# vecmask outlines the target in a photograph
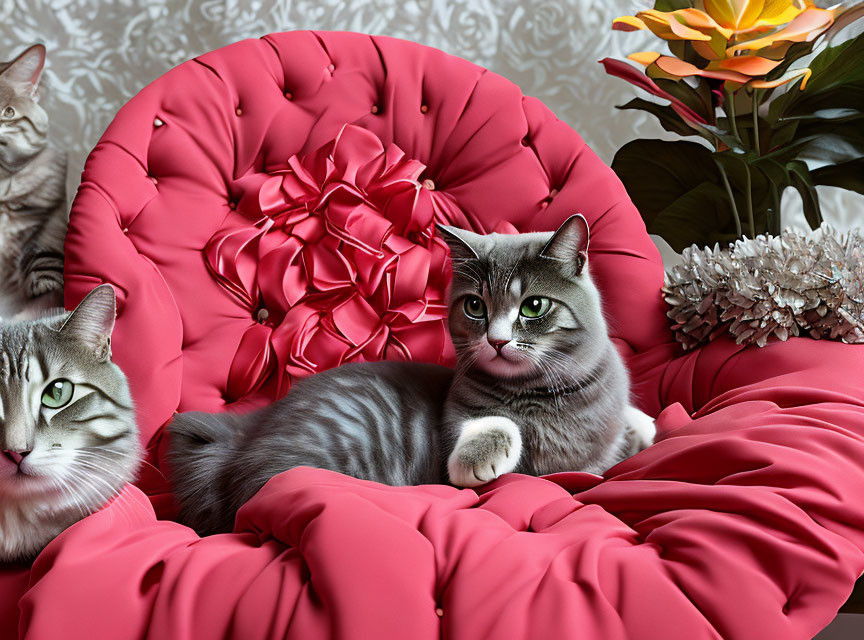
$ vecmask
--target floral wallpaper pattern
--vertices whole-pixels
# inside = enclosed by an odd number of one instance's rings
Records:
[[[625,82],[606,76],[597,60],[607,56],[621,58],[630,52],[654,48],[650,34],[611,32],[612,19],[651,5],[649,0],[138,0],[0,0],[0,35],[4,44],[0,59],[9,59],[33,42],[42,42],[48,47],[48,63],[43,78],[43,102],[51,118],[54,143],[70,152],[69,190],[73,194],[87,154],[119,108],[140,89],[172,67],[192,57],[245,38],[293,29],[348,30],[400,37],[433,46],[483,65],[520,85],[526,94],[537,96],[579,132],[604,160],[610,163],[617,148],[635,137],[663,137],[664,133],[649,115],[637,111],[619,112],[613,108],[634,96],[634,89]],[[864,197],[820,187],[826,218],[841,228],[864,223]],[[804,225],[799,199],[789,192],[783,200],[788,222]],[[823,639],[849,637],[843,633],[860,624],[841,615]]]
[[[69,189],[73,192],[87,151],[93,146],[117,109],[150,81],[184,60],[235,41],[276,31],[299,29],[340,29],[395,36],[430,45],[480,64],[518,83],[526,94],[537,96],[580,133],[605,161],[610,162],[617,148],[634,137],[662,137],[663,132],[650,116],[642,112],[618,112],[613,108],[634,96],[631,85],[605,75],[597,61],[606,56],[624,57],[627,53],[653,47],[650,34],[611,32],[611,19],[651,4],[645,0],[126,0],[0,0],[0,32],[4,46],[0,59],[9,59],[31,42],[44,42],[49,52],[42,99],[52,120],[55,143],[70,151]],[[864,219],[864,198],[834,190],[823,190],[827,218],[844,227]],[[791,192],[784,204],[793,215],[801,208]]]

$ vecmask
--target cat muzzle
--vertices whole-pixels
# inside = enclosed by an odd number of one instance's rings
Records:
[[[31,452],[29,451],[21,451],[3,450],[2,453],[3,455],[15,463],[19,467],[24,458]]]
[[[501,340],[489,339],[488,342],[492,346],[496,351],[500,356],[502,348],[510,342],[510,340]]]

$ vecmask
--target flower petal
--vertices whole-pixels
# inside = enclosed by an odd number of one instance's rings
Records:
[[[754,26],[770,25],[775,26],[788,23],[796,18],[804,9],[798,6],[798,2],[791,2],[788,0],[765,0],[763,8]]]
[[[770,81],[760,80],[754,80],[750,82],[750,86],[754,88],[773,88],[790,82],[803,77],[803,79],[799,87],[800,91],[804,89],[813,71],[808,68],[789,70],[779,78]]]
[[[704,42],[693,42],[692,45],[697,54],[709,61],[720,59],[726,57],[726,48],[728,44],[728,38],[718,31],[714,31],[710,41]]]
[[[731,56],[740,51],[748,50],[752,51],[771,46],[779,42],[803,42],[813,40],[831,25],[834,19],[833,11],[814,8],[802,12],[784,28],[772,34],[759,38],[743,42],[727,48],[727,54]]]
[[[685,8],[670,13],[680,22],[709,35],[713,32],[716,32],[724,38],[728,39],[734,34],[732,30],[723,27],[707,13],[694,8]]]
[[[753,77],[766,75],[780,64],[780,61],[771,60],[757,56],[737,56],[712,62],[707,67],[708,71],[726,70],[733,71]]]
[[[707,41],[711,39],[710,36],[705,34],[682,23],[672,13],[666,13],[654,10],[638,12],[637,16],[643,21],[647,28],[659,37],[668,40]]]
[[[631,60],[647,67],[654,63],[661,55],[660,53],[651,51],[646,51],[642,52],[638,52],[628,55],[627,58]]]
[[[623,16],[615,19],[613,22],[613,30],[626,31],[628,32],[647,29],[647,27],[643,21],[634,16]]]
[[[667,56],[661,56],[655,63],[660,69],[667,73],[680,77],[686,77],[697,76],[736,82],[745,83],[752,79],[751,77],[735,71],[725,70],[704,70],[682,60]]]
[[[630,65],[610,58],[600,60],[608,74],[624,79],[652,94],[670,101],[673,108],[684,120],[701,124],[707,124],[706,120],[676,97],[663,90],[651,79]]]
[[[756,22],[765,6],[765,0],[703,0],[705,11],[722,26],[731,29],[738,31],[751,28]]]

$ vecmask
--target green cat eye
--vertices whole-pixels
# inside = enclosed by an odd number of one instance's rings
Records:
[[[470,295],[465,298],[464,307],[465,314],[472,319],[483,319],[486,315],[486,306],[482,299],[477,296]]]
[[[10,119],[14,117],[16,112],[15,111],[13,107],[9,106],[8,106],[3,109],[2,113],[2,117],[8,119]]]
[[[551,307],[551,302],[548,298],[536,296],[532,296],[524,300],[520,308],[520,315],[530,319],[538,318],[546,314]]]
[[[51,382],[44,390],[41,399],[42,404],[49,408],[60,408],[69,403],[74,391],[74,386],[72,382],[66,379],[58,379]]]

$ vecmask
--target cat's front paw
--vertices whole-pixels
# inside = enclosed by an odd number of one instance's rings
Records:
[[[482,418],[465,421],[455,447],[448,460],[448,472],[451,483],[456,486],[473,487],[487,483],[506,473],[513,471],[517,464],[521,455],[522,441],[518,426],[510,419],[499,416],[490,416]]]
[[[640,410],[628,405],[624,412],[624,417],[625,423],[632,431],[635,435],[639,444],[640,450],[648,447],[653,444],[656,436],[656,429],[654,419]]]
[[[30,298],[35,298],[53,291],[62,291],[63,285],[62,275],[52,271],[35,271],[27,274],[24,283],[25,294]]]

